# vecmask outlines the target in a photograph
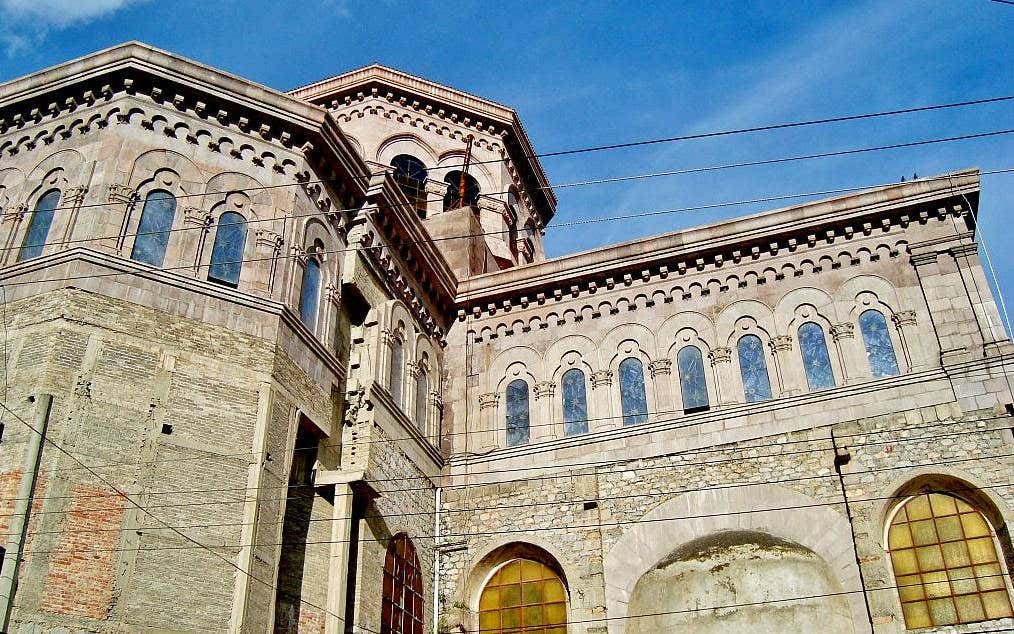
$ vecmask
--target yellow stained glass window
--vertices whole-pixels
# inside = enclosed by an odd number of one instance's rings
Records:
[[[481,634],[565,634],[567,630],[566,593],[561,579],[552,569],[542,563],[525,559],[515,559],[501,566],[483,589],[479,602],[479,625]]]
[[[910,498],[896,514],[888,530],[888,545],[906,624],[908,629],[979,621],[1014,616],[993,535],[984,516],[967,503],[955,497],[939,493],[927,493]]]

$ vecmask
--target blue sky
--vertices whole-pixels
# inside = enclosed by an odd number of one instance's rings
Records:
[[[488,3],[308,0],[288,1],[0,0],[0,80],[5,80],[130,39],[138,39],[280,89],[287,89],[376,60],[516,107],[538,151],[543,152],[649,138],[1014,94],[1014,6],[983,0],[883,0],[879,2],[736,2]],[[1014,166],[1014,135],[835,158],[559,190],[559,221],[891,182],[916,173],[924,176],[974,166],[987,170]],[[881,119],[544,159],[544,165],[553,183],[804,154],[1014,128],[1014,101],[999,104]],[[547,250],[555,255],[781,206],[770,203],[547,231]],[[980,223],[1006,295],[1014,301],[1014,243],[1006,229],[1014,212],[1014,174],[984,177]]]

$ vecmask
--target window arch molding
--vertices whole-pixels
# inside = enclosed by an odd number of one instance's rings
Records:
[[[835,341],[832,329],[835,324],[811,304],[802,304],[795,309],[793,317],[787,326],[787,333],[792,337],[793,343],[792,363],[797,364],[798,370],[788,369],[788,372],[797,372],[802,390],[806,392],[815,391],[810,389],[806,372],[804,365],[802,343],[799,338],[799,331],[801,327],[808,323],[816,324],[822,330],[832,378],[834,385],[828,388],[820,389],[831,389],[845,385],[846,374],[838,345]]]
[[[910,372],[912,367],[912,351],[907,341],[903,338],[896,325],[894,309],[886,303],[875,293],[871,291],[862,291],[856,295],[849,310],[850,320],[854,325],[856,341],[863,361],[868,361],[867,352],[860,321],[863,314],[870,310],[878,311],[883,317],[886,323],[888,333],[900,374]],[[861,369],[866,377],[872,376],[869,362]]]
[[[319,269],[319,286],[316,298],[316,311],[311,330],[322,341],[331,341],[333,336],[332,330],[335,326],[334,314],[336,307],[332,301],[328,301],[336,280],[340,278],[338,267],[341,253],[335,253],[341,244],[331,229],[318,219],[312,217],[304,220],[302,226],[298,228],[296,235],[302,237],[303,258],[290,258],[292,274],[291,301],[298,315],[302,316],[301,304],[303,283],[306,275],[306,268],[311,259],[317,262]]]
[[[416,333],[414,340],[414,353],[412,357],[415,361],[411,410],[412,417],[420,429],[421,433],[434,442],[438,439],[440,432],[440,411],[439,400],[441,396],[441,383],[442,379],[441,360],[438,348],[422,333]],[[426,376],[426,391],[424,404],[420,405],[419,400],[419,387],[420,377],[423,372]],[[424,419],[420,424],[420,406],[425,408]]]
[[[186,264],[193,265],[198,263],[198,243],[204,234],[198,231],[178,231],[184,225],[188,210],[194,222],[204,222],[198,214],[198,208],[202,207],[199,195],[207,191],[207,176],[186,156],[170,150],[150,150],[139,155],[134,161],[127,183],[135,194],[135,203],[125,203],[123,219],[121,223],[119,244],[121,254],[129,258],[134,249],[146,198],[152,192],[158,190],[169,192],[176,200],[176,207],[165,251],[163,266],[170,267]]]
[[[718,405],[718,378],[710,356],[715,346],[700,337],[698,331],[692,327],[683,327],[674,336],[674,343],[668,348],[667,357],[671,363],[671,376],[667,377],[672,383],[675,412],[684,414],[705,411],[698,403],[685,403],[684,386],[697,385],[696,378],[704,378],[704,395],[706,399],[706,408],[712,408]],[[692,356],[697,356],[691,349],[695,347],[700,354],[700,377],[681,373],[681,361],[685,361]],[[681,359],[681,352],[688,357]],[[694,353],[687,356],[687,352]]]
[[[251,270],[257,266],[256,258],[251,257],[257,223],[251,228],[251,222],[258,222],[258,216],[250,204],[249,198],[241,193],[232,193],[212,208],[211,214],[212,222],[206,241],[207,248],[203,249],[201,270],[210,281],[214,281],[237,287],[251,277]]]
[[[924,583],[936,588],[942,599],[968,594],[980,594],[982,589],[961,588],[947,581],[948,577],[959,581],[982,575],[977,585],[994,580],[1003,579],[992,592],[1005,589],[1007,617],[1011,615],[1010,605],[1014,598],[1014,588],[1009,577],[1014,559],[1008,525],[1012,515],[1010,509],[990,493],[976,478],[927,469],[917,469],[899,478],[886,490],[891,491],[881,509],[881,544],[884,554],[884,564],[894,587],[893,595],[898,619],[909,629],[926,627],[930,625],[909,622],[910,612],[917,615],[920,610],[911,610],[912,604],[922,603],[919,593],[906,591]],[[912,549],[902,542],[905,536],[916,542],[917,524],[926,522],[922,515],[927,515],[936,526],[930,542],[922,541],[928,545],[935,543],[945,544],[960,551],[959,543],[982,541],[988,536],[995,560],[990,571],[990,564],[957,563],[946,553],[938,566],[931,566],[929,575],[923,573],[921,562],[917,564],[920,574],[907,575],[909,558],[900,558],[896,568],[894,560],[896,556]],[[990,616],[983,614],[978,618],[966,619],[960,618],[947,622],[934,620],[933,624],[941,626],[956,623],[986,622],[1004,616]],[[941,520],[959,526],[960,535],[941,537]],[[962,517],[966,514],[980,516],[987,525],[975,529],[975,517]],[[941,582],[931,572],[941,569],[948,571]],[[911,517],[901,515],[903,508],[911,515],[913,505],[921,514]],[[947,498],[958,500],[957,508],[947,509]],[[897,540],[892,540],[892,525],[902,531]],[[955,600],[955,617],[962,617],[962,611]],[[961,522],[953,523],[953,513],[961,513]],[[970,574],[964,572],[965,567],[974,569]],[[981,543],[977,555],[984,554]],[[911,611],[904,610],[907,603]]]
[[[497,397],[496,433],[497,443],[499,447],[521,446],[531,444],[545,431],[544,424],[536,419],[536,377],[523,362],[518,361],[509,366],[497,385],[496,391]],[[507,390],[522,381],[527,387],[527,414],[528,430],[527,441],[511,444],[508,432],[508,415]]]
[[[207,188],[209,192],[229,192],[225,194],[216,194],[207,197],[209,208],[208,232],[203,235],[203,242],[195,245],[186,244],[183,250],[196,249],[200,265],[199,272],[204,278],[221,283],[232,285],[221,279],[213,279],[211,268],[219,238],[219,231],[224,229],[227,234],[235,235],[235,226],[222,223],[222,214],[231,213],[239,214],[245,222],[245,239],[240,256],[239,278],[237,286],[242,288],[255,285],[266,290],[272,264],[269,251],[257,253],[257,230],[278,230],[282,228],[272,222],[264,222],[271,209],[278,208],[269,190],[264,190],[260,182],[244,174],[232,172],[225,172],[216,175],[209,180]],[[312,239],[303,244],[313,244]],[[196,234],[200,232],[183,232]]]
[[[406,133],[398,133],[383,140],[378,147],[375,160],[389,166],[394,157],[401,154],[413,155],[429,167],[438,165],[439,159],[437,153],[422,139],[414,134]]]
[[[583,335],[572,334],[563,337],[550,345],[545,354],[545,367],[552,370],[547,373],[547,378],[553,385],[550,410],[557,438],[565,436],[563,378],[564,374],[573,369],[581,370],[585,377],[585,390],[588,432],[600,424],[608,425],[611,421],[595,419],[600,416],[609,416],[611,412],[598,413],[593,393],[592,375],[601,368],[598,362],[598,346],[593,340]]]
[[[571,581],[580,579],[580,572],[572,563],[558,554],[556,547],[537,535],[525,535],[525,541],[517,541],[517,535],[502,535],[497,537],[468,561],[465,567],[466,573],[456,592],[455,600],[469,607],[468,611],[462,614],[465,631],[479,632],[479,604],[482,592],[496,572],[506,564],[515,559],[526,559],[543,564],[555,573],[562,582],[566,598],[567,616],[571,615],[574,610],[580,608],[574,603],[576,596]]]
[[[554,427],[558,437],[587,433],[592,430],[596,415],[591,382],[594,371],[585,354],[577,350],[570,350],[563,354],[552,375],[552,382],[554,387],[551,405]],[[577,372],[581,373],[583,395],[576,383],[578,376]],[[583,409],[583,418],[578,412]],[[568,415],[573,419],[568,422]]]

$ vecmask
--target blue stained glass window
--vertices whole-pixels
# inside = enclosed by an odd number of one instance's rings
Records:
[[[513,446],[527,444],[530,438],[529,387],[524,380],[518,379],[511,382],[506,388],[505,401],[507,446]]]
[[[429,383],[427,373],[421,370],[417,379],[416,390],[415,417],[418,428],[424,432],[426,431],[426,421],[428,408],[429,388]]]
[[[770,399],[772,395],[769,377],[762,343],[759,337],[751,334],[740,337],[737,347],[740,367],[746,402],[755,402]]]
[[[832,371],[824,332],[818,324],[812,322],[808,322],[801,325],[798,330],[799,345],[809,388],[811,391],[836,387]]]
[[[45,193],[38,201],[35,209],[32,213],[30,221],[23,244],[19,252],[17,260],[20,261],[40,256],[44,248],[61,195],[60,190],[54,189]]]
[[[701,350],[695,346],[684,346],[677,354],[677,362],[683,402],[684,413],[690,413],[707,410],[709,406],[709,401],[705,375],[705,370]]]
[[[588,415],[586,385],[585,375],[583,371],[573,367],[564,373],[561,380],[562,392],[564,427],[564,433],[568,436],[587,433],[588,429]]]
[[[391,356],[391,361],[389,371],[389,391],[396,404],[402,406],[403,388],[404,364],[404,344],[400,338],[396,337],[392,343]]]
[[[858,319],[872,373],[874,378],[898,375],[900,372],[892,342],[885,318],[879,311],[871,309],[863,312]]]
[[[315,324],[318,308],[321,277],[320,263],[314,258],[310,258],[306,264],[303,275],[300,297],[300,317],[304,324],[312,330]]]
[[[131,254],[131,259],[155,266],[163,265],[177,204],[175,199],[168,191],[156,190],[149,193],[146,197]]]
[[[220,216],[212,253],[208,277],[211,280],[238,287],[247,233],[246,221],[243,216],[235,212],[226,212]]]
[[[643,366],[640,360],[631,357],[626,359],[619,364],[619,382],[621,398],[621,406],[624,426],[647,422],[647,406],[644,379]]]

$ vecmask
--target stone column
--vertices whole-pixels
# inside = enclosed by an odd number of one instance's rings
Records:
[[[656,410],[651,416],[651,420],[661,420],[675,415],[676,411],[673,392],[672,369],[672,362],[668,357],[651,361],[648,367],[655,388],[656,400]]]
[[[27,213],[27,206],[24,204],[20,204],[9,210],[5,209],[2,218],[2,223],[6,233],[4,243],[4,251],[2,255],[2,262],[7,263],[14,262],[17,257],[18,248],[16,246],[20,231],[20,228]]]
[[[123,213],[115,243],[114,248],[119,254],[123,255],[127,234],[132,216],[139,198],[136,190],[125,185],[114,183],[108,185],[107,196],[108,203],[120,203],[124,205]]]
[[[182,273],[182,266],[192,265],[194,276],[201,277],[200,269],[207,236],[213,221],[211,214],[201,209],[193,207],[185,207],[183,211],[183,229],[180,233],[178,262]],[[173,243],[170,238],[170,251]]]
[[[406,364],[407,375],[408,379],[407,384],[403,386],[403,412],[413,423],[420,432],[425,436],[425,420],[421,421],[416,419],[417,382],[420,374],[420,370],[417,364],[409,360]]]
[[[541,381],[534,384],[534,397],[536,405],[534,417],[531,421],[532,426],[530,430],[532,441],[556,439],[561,436],[556,428],[557,424],[554,416],[553,399],[555,392],[556,384],[548,381]]]
[[[59,205],[64,208],[66,220],[61,242],[61,248],[67,248],[71,239],[72,233],[76,225],[78,216],[86,195],[89,190],[87,186],[81,185],[80,186],[72,187],[63,192],[63,197]]]
[[[896,356],[900,352],[901,358],[911,372],[926,369],[930,366],[930,361],[921,345],[919,334],[916,329],[917,323],[917,316],[914,310],[896,312],[891,318],[901,344],[901,350],[896,352]]]
[[[353,499],[353,490],[348,483],[337,483],[335,487],[331,531],[331,549],[328,567],[327,609],[325,625],[325,634],[341,634],[346,631],[345,622],[347,591],[347,579],[352,521]]]
[[[479,408],[480,412],[478,429],[475,432],[475,439],[479,446],[480,452],[498,447],[498,443],[497,439],[499,435],[496,426],[496,411],[499,399],[499,393],[487,393],[479,395]]]
[[[266,276],[257,275],[252,277],[252,285],[263,290],[273,297],[277,272],[278,257],[283,245],[283,239],[281,235],[268,229],[256,229],[255,234],[255,243],[256,257],[255,270],[266,272]]]
[[[773,336],[769,343],[775,360],[775,373],[777,380],[777,388],[781,397],[797,395],[804,392],[805,378],[802,367],[802,361],[793,352],[793,338],[788,335]]]
[[[394,335],[389,329],[385,328],[380,331],[380,343],[378,355],[376,361],[376,368],[375,381],[382,385],[387,389],[390,389],[389,381],[392,349],[394,342]]]
[[[735,370],[732,363],[732,349],[728,347],[719,347],[710,351],[708,356],[714,371],[715,383],[715,402],[719,405],[732,405],[743,401],[743,396],[736,381]]]
[[[622,426],[622,418],[616,417],[617,413],[612,406],[612,396],[613,372],[609,370],[600,370],[592,373],[590,377],[594,407],[594,413],[590,415],[589,431],[594,432]]]
[[[870,379],[872,376],[865,353],[865,349],[860,349],[860,344],[856,340],[854,323],[849,322],[842,322],[831,326],[830,331],[835,346],[836,352],[842,372],[842,385],[848,385]]]

